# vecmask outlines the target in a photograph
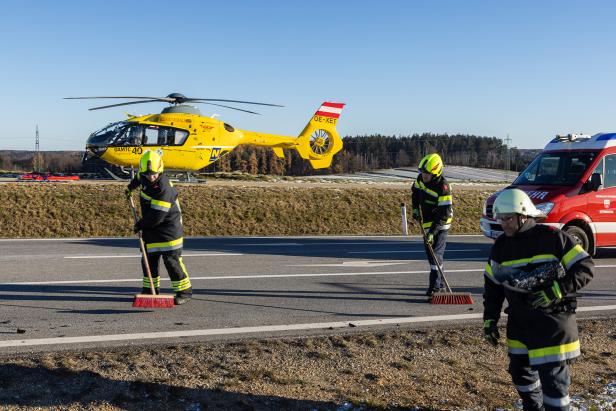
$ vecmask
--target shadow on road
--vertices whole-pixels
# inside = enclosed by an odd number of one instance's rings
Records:
[[[410,299],[423,295],[425,288],[417,287],[408,287],[391,284],[380,284],[381,287],[388,287],[385,291],[373,288],[375,284],[322,282],[319,284],[339,290],[330,291],[318,290],[308,290],[270,289],[264,290],[233,288],[193,288],[194,296],[231,296],[294,299],[350,300],[361,301],[375,301],[414,302]],[[138,287],[101,286],[79,285],[56,285],[0,284],[0,305],[4,301],[73,301],[123,303],[131,302],[135,293],[139,291]],[[470,292],[478,295],[483,292],[483,287],[456,287],[454,291]],[[163,285],[161,288],[162,292],[173,292]],[[104,309],[99,312],[104,313]]]
[[[69,285],[11,284],[0,284],[0,302],[5,301],[70,301],[122,303],[128,303],[133,300],[133,296],[138,290],[137,286],[131,287],[105,286]],[[140,285],[138,281],[134,283]]]
[[[341,301],[369,303],[380,302],[422,304],[426,304],[425,287],[412,287],[393,284],[373,284],[357,282],[338,283],[334,282],[320,282],[330,290],[291,290],[287,288],[280,289],[216,288],[193,288],[193,300],[221,304],[278,309],[302,312],[314,312],[336,315],[374,318],[381,316],[369,311],[364,313],[353,310],[342,311],[338,310],[325,310],[319,305],[314,306],[308,303],[296,304],[302,301],[318,301],[324,304],[329,301]],[[1,284],[0,289],[0,306],[43,309],[69,314],[99,315],[134,314],[152,311],[148,310],[117,308],[94,308],[90,309],[78,308],[71,309],[64,306],[37,306],[36,302],[46,301],[66,303],[75,302],[85,302],[108,303],[113,307],[119,303],[124,307],[129,307],[132,302],[134,293],[138,291],[135,287],[99,286],[72,284],[53,285]],[[454,291],[469,292],[478,295],[484,290],[480,287],[459,287]],[[163,285],[162,292],[172,292]],[[272,300],[281,301],[281,304],[272,303]],[[385,317],[392,317],[392,313],[388,313]],[[233,297],[241,297],[243,302]],[[401,317],[408,316],[405,312]]]
[[[184,253],[213,252],[291,256],[341,258],[348,259],[390,260],[426,260],[423,244],[418,238],[406,239],[401,237],[395,238],[371,237],[367,236],[358,238],[316,238],[294,237],[276,238],[226,237],[184,238]],[[445,257],[447,261],[454,261],[476,257],[478,261],[484,262],[488,259],[491,242],[485,242],[482,236],[481,241],[468,242],[448,240]],[[86,244],[104,247],[125,248],[138,252],[139,247],[137,239],[91,239],[69,242],[75,244]]]
[[[253,410],[258,409],[281,410],[335,410],[337,405],[330,402],[303,400],[273,396],[238,393],[222,389],[192,388],[181,387],[177,378],[169,377],[173,384],[161,382],[149,382],[137,380],[127,381],[110,379],[92,371],[74,371],[61,367],[51,368],[41,365],[31,367],[13,364],[0,365],[0,402],[3,406],[28,407],[45,407],[63,409],[70,407],[85,409],[107,405],[126,410],[190,410],[195,411],[206,410]]]

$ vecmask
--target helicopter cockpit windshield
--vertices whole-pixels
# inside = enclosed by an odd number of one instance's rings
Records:
[[[91,134],[86,143],[89,146],[105,146],[109,145],[110,141],[118,134],[119,130],[123,129],[128,123],[124,121],[109,124],[103,128]]]
[[[147,125],[124,121],[110,124],[104,128],[92,134],[88,139],[87,144],[93,146],[179,146],[183,145],[189,135],[188,131],[171,127],[165,127],[154,125]]]

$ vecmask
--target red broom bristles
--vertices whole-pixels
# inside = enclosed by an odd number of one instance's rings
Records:
[[[452,292],[450,293],[437,293],[433,294],[430,300],[430,304],[473,304],[473,300],[470,293],[462,293]]]
[[[174,307],[174,295],[159,295],[141,294],[137,294],[134,298],[132,307],[153,308],[170,308]]]

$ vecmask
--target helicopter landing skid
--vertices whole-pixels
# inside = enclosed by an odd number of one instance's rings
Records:
[[[114,180],[119,181],[128,181],[128,179],[119,177],[107,168],[105,167],[104,169]]]
[[[170,180],[185,183],[204,183],[208,180],[198,179],[190,173],[186,172],[179,174],[173,174],[169,176]],[[131,178],[124,178],[120,177],[105,167],[104,169],[114,180],[119,181],[123,181],[125,182],[131,180]],[[123,173],[129,174],[129,172],[122,169]]]
[[[201,179],[197,179],[195,176],[188,172],[185,172],[175,176],[175,178],[178,182],[189,183],[204,183],[208,180]]]

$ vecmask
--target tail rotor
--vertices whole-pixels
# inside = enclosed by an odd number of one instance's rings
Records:
[[[343,143],[336,129],[336,124],[339,117],[345,104],[341,103],[324,102],[316,112],[302,132],[297,140],[297,145],[295,148],[303,159],[309,160],[313,168],[325,168],[330,166],[334,155],[342,149]]]

